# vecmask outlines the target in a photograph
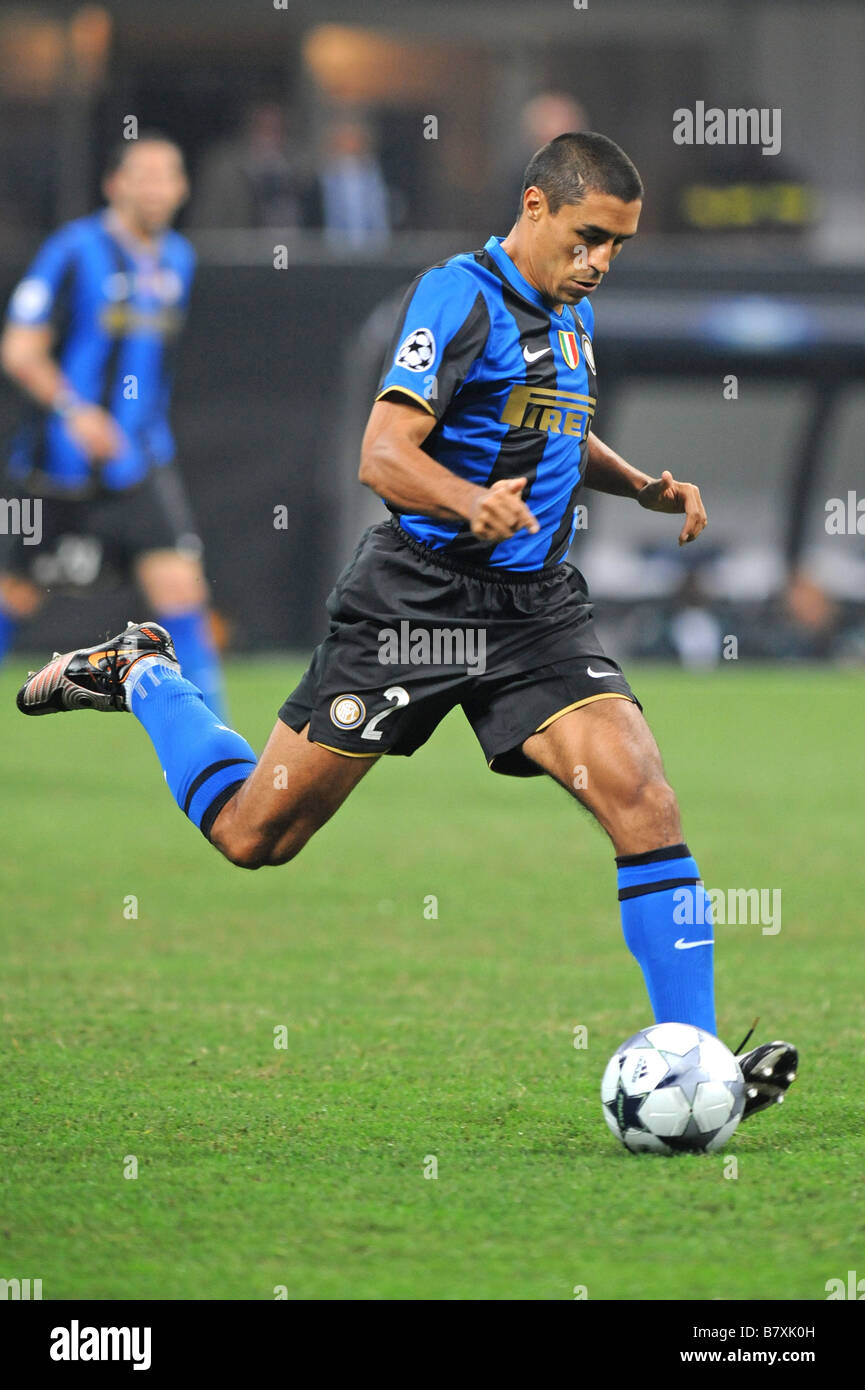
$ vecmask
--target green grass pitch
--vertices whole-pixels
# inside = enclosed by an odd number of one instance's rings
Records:
[[[852,671],[726,668],[705,676],[655,669],[631,670],[683,807],[686,835],[708,886],[781,888],[784,917],[777,936],[748,925],[717,927],[718,1030],[733,1047],[759,1013],[758,1041],[785,1036],[801,1046],[801,1075],[786,1104],[738,1129],[724,1156],[632,1157],[611,1138],[600,1113],[598,1086],[608,1055],[650,1017],[639,970],[621,940],[611,847],[594,825],[553,783],[493,777],[459,712],[410,760],[384,759],[292,866],[249,874],[225,864],[172,804],[149,741],[131,717],[20,718],[12,701],[25,661],[15,656],[0,676],[3,786],[2,1136],[0,1140],[0,1277],[42,1278],[44,1298],[271,1300],[282,1286],[290,1299],[572,1299],[578,1285],[593,1299],[825,1299],[825,1281],[865,1267],[865,1180],[861,1143],[863,800],[861,749],[862,675]],[[258,661],[229,667],[233,722],[260,748],[299,663]],[[587,1048],[573,1047],[577,1024],[588,1029]]]

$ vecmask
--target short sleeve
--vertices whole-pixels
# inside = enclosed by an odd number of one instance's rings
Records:
[[[490,328],[489,313],[484,295],[477,282],[467,270],[447,264],[424,272],[408,290],[401,307],[396,330],[386,356],[384,369],[374,399],[402,395],[419,404],[438,420],[442,416],[476,360],[483,355]]]
[[[74,243],[64,228],[44,242],[10,299],[7,312],[8,321],[17,324],[39,326],[52,322],[58,313],[75,261]]]

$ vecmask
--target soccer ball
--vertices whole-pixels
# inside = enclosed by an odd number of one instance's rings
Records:
[[[670,1154],[680,1152],[712,1152],[722,1147],[736,1130],[744,1108],[745,1084],[738,1062],[728,1048],[716,1037],[696,1027],[677,1023],[660,1023],[641,1030],[621,1045],[608,1063],[601,1085],[602,1112],[611,1130],[630,1151]]]

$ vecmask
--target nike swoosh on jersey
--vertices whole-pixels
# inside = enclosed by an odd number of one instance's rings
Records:
[[[617,674],[614,670],[603,670],[600,672],[593,671],[591,667],[587,665],[586,673],[589,677],[596,678],[601,678],[607,676],[613,676]]]
[[[714,944],[714,939],[709,939],[686,942],[683,938],[679,938],[674,944],[676,949],[688,949],[699,946],[706,945],[710,945]]]
[[[537,360],[540,356],[544,355],[552,350],[549,346],[532,353],[529,351],[528,347],[523,347],[523,354],[525,362],[530,364]]]

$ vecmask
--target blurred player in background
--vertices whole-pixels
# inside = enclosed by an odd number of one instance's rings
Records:
[[[186,671],[214,710],[223,711],[220,667],[210,635],[201,544],[174,461],[174,443],[169,423],[173,352],[188,302],[194,271],[194,249],[169,225],[189,193],[182,152],[174,142],[159,133],[143,133],[137,140],[121,142],[111,158],[102,184],[108,207],[63,226],[44,243],[12,297],[0,346],[0,360],[6,373],[30,397],[31,409],[12,446],[8,476],[21,499],[41,500],[41,535],[0,538],[0,658],[6,653],[19,624],[37,612],[49,587],[93,583],[103,563],[134,579],[151,609],[169,626]]]

